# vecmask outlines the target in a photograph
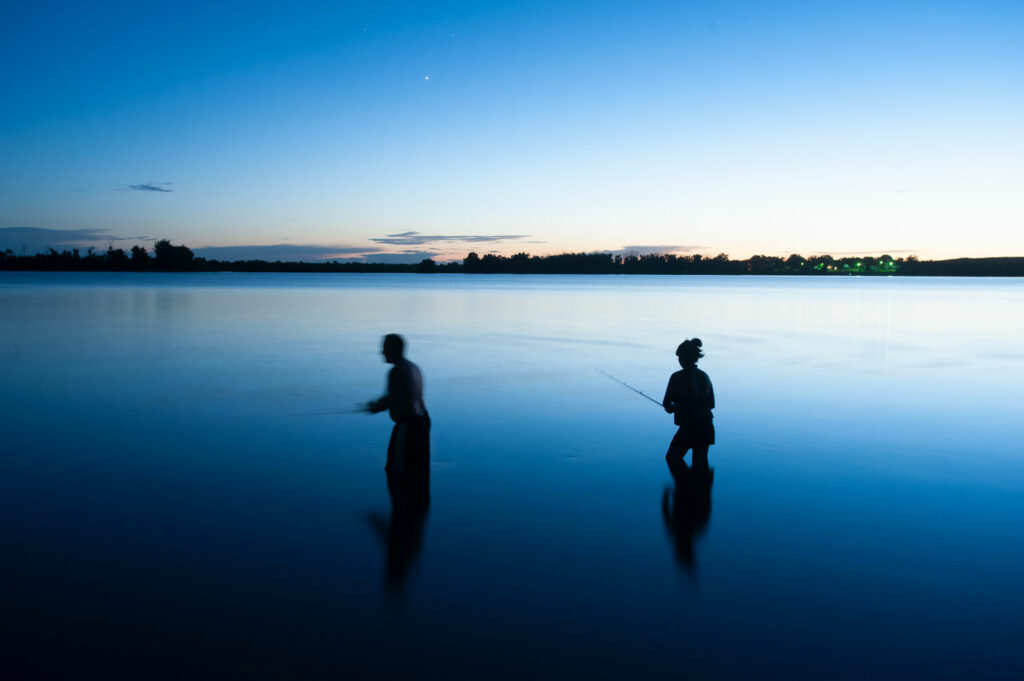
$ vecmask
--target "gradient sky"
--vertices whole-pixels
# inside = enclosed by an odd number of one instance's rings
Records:
[[[6,2],[0,10],[0,248],[63,243],[133,244],[141,237],[172,239],[209,256],[357,257],[460,258],[468,252],[550,252],[629,249],[731,254],[915,253],[923,257],[1024,255],[1024,10],[1022,2],[449,2],[335,2],[317,3]]]

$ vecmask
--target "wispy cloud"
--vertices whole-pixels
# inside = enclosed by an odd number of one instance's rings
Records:
[[[200,257],[225,261],[254,260],[296,262],[313,262],[335,260],[362,259],[367,255],[381,251],[377,247],[356,247],[280,244],[269,245],[210,246],[194,248],[193,252]]]
[[[492,243],[525,239],[530,235],[427,235],[414,231],[409,231],[400,233],[386,235],[385,237],[371,238],[370,241],[383,244],[408,246],[413,245],[425,245],[440,242],[487,243]]]
[[[862,256],[891,254],[902,253],[917,253],[920,249],[903,249],[891,250],[870,250],[847,252],[823,251],[813,253],[812,255],[850,256]]]
[[[173,183],[167,182],[156,183],[152,182],[130,185],[129,184],[129,189],[138,191],[168,193],[175,191],[171,187]]]
[[[615,250],[603,251],[616,255],[624,256],[631,255],[639,256],[657,254],[666,254],[691,253],[702,250],[706,247],[702,246],[672,245],[630,245]]]
[[[34,253],[51,248],[60,248],[96,245],[117,241],[150,241],[153,237],[141,236],[120,236],[114,235],[103,229],[53,229],[22,226],[0,228],[0,249],[11,249],[20,253],[23,248],[26,253]]]
[[[406,251],[398,253],[380,253],[367,255],[362,259],[366,262],[396,264],[413,264],[421,262],[426,259],[437,259],[441,254],[436,252],[426,251]]]
[[[321,262],[332,261],[401,264],[414,264],[426,259],[436,259],[442,254],[435,251],[406,250],[397,252],[385,252],[382,248],[374,246],[338,246],[276,244],[270,245],[208,246],[192,249],[196,256],[213,260],[232,261],[260,260],[268,262]]]

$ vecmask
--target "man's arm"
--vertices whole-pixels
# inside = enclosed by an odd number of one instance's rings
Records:
[[[378,413],[387,410],[389,407],[389,399],[386,394],[378,399],[367,402],[364,406],[365,410],[370,413]]]
[[[381,397],[376,400],[369,401],[364,406],[365,410],[371,413],[378,413],[389,409],[391,405],[391,394],[393,391],[393,378],[394,370],[392,369],[388,374],[386,386],[386,393]]]

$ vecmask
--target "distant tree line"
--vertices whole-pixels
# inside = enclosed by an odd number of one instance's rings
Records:
[[[185,246],[174,246],[167,240],[160,240],[154,244],[152,256],[141,246],[134,246],[128,251],[110,246],[105,252],[89,247],[84,254],[78,248],[60,251],[51,248],[42,253],[18,256],[9,248],[0,255],[0,269],[13,270],[43,270],[100,271],[193,271],[202,259],[196,259],[191,249]]]
[[[895,274],[908,262],[917,260],[912,257],[904,260],[885,255],[879,258],[849,258],[835,259],[830,256],[814,256],[808,259],[794,253],[787,258],[757,255],[745,260],[732,260],[724,253],[710,258],[700,255],[649,254],[620,255],[599,252],[595,253],[572,253],[548,256],[533,256],[523,253],[507,256],[486,255],[481,258],[472,252],[463,260],[463,271],[470,273],[514,273],[563,274],[578,273],[601,274],[785,274],[813,275],[818,274]]]
[[[155,243],[151,254],[142,246],[135,246],[128,251],[110,246],[106,251],[89,248],[84,254],[78,249],[59,251],[53,249],[33,255],[17,255],[10,249],[0,253],[0,270],[134,271],[247,272],[394,272],[496,274],[638,274],[792,275],[949,276],[1024,276],[1024,257],[968,258],[923,262],[915,256],[894,259],[891,255],[835,258],[828,255],[804,256],[793,254],[787,257],[756,255],[744,260],[732,260],[725,253],[716,256],[661,254],[566,253],[539,257],[521,252],[510,256],[469,253],[462,262],[437,263],[429,258],[416,264],[395,264],[329,261],[325,262],[270,262],[261,260],[223,261],[195,257],[193,251],[184,245],[175,246],[165,239]]]

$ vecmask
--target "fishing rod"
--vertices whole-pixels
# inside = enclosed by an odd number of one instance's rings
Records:
[[[597,370],[608,377],[624,386],[630,390],[638,394],[654,403],[660,407],[662,407],[662,403],[612,375],[598,368]]]

